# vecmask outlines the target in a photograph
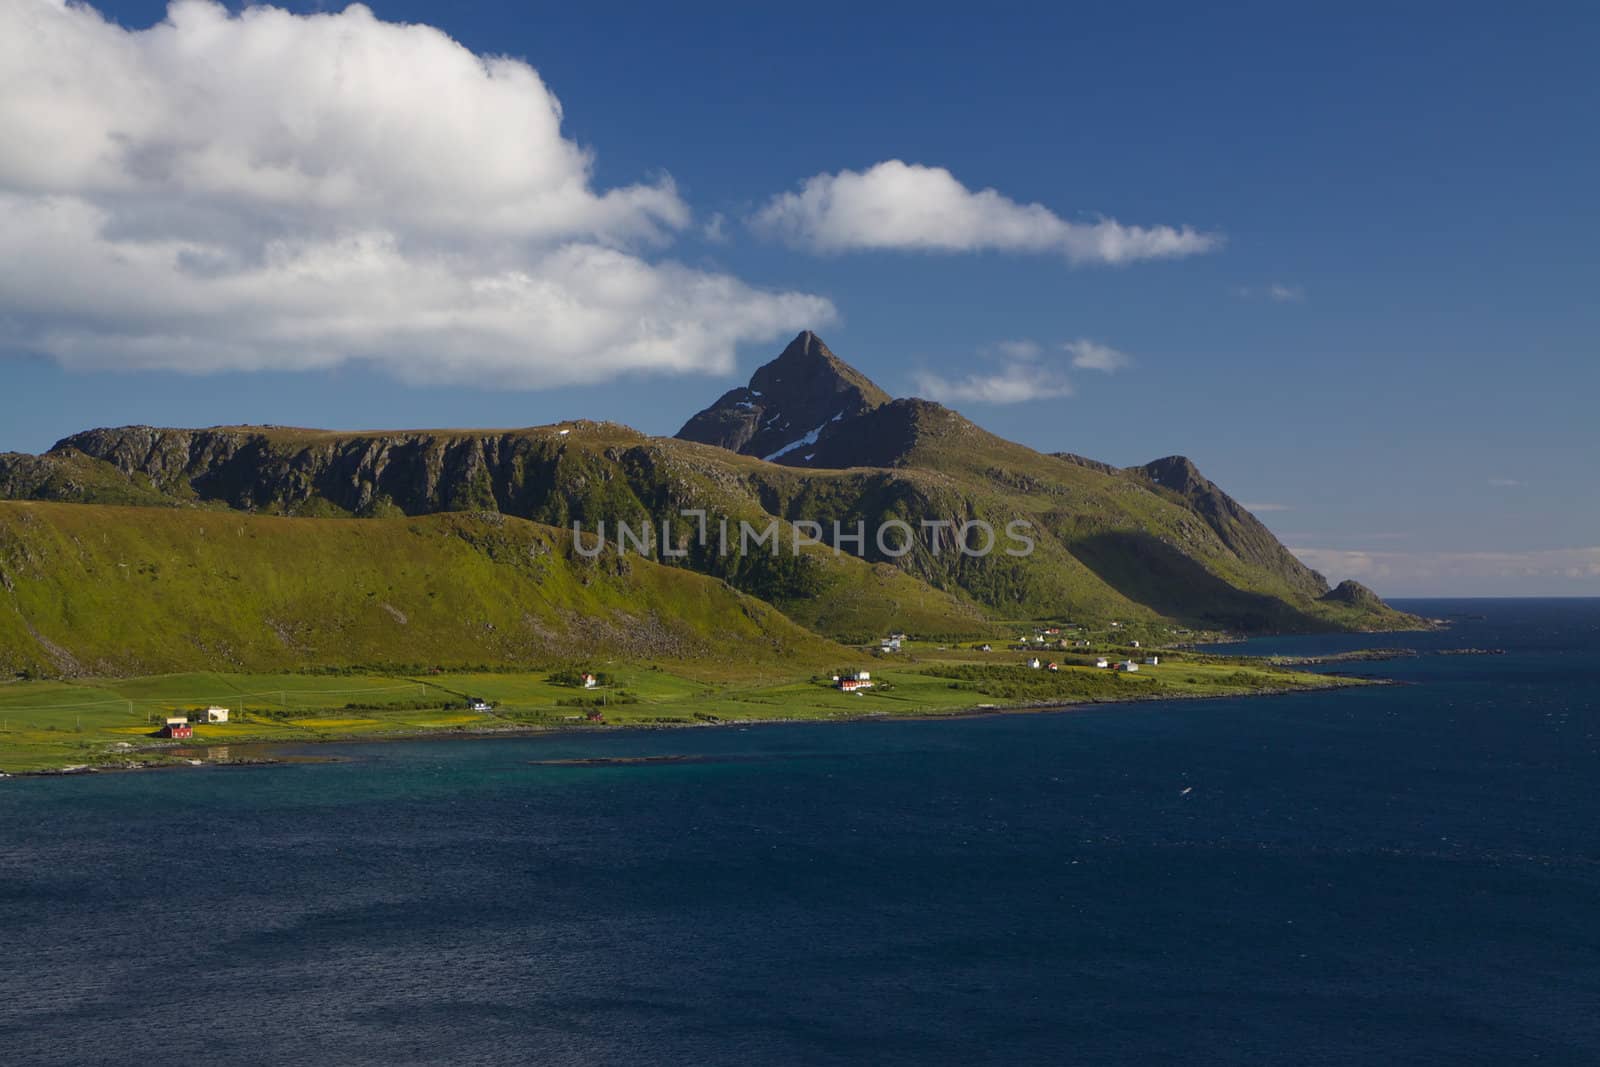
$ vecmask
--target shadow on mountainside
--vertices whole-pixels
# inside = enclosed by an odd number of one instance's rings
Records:
[[[1329,629],[1328,622],[1303,612],[1279,597],[1237,589],[1187,556],[1147,532],[1119,531],[1091,535],[1071,541],[1068,546],[1073,555],[1121,595],[1158,613],[1206,626],[1248,631],[1319,631]]]

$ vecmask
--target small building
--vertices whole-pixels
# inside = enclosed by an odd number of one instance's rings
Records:
[[[487,701],[482,698],[476,697],[469,697],[468,701],[470,709],[475,712],[488,712],[492,710],[492,705]]]
[[[601,723],[605,722],[604,714],[600,709],[597,708],[588,710],[585,714],[585,719],[590,722]]]
[[[585,673],[580,676],[585,689],[592,689],[596,687],[598,683],[597,677],[591,673]]]
[[[874,684],[868,671],[858,671],[845,674],[839,678],[837,683],[840,690],[847,692],[856,692],[871,688]]]
[[[908,636],[905,632],[892,632],[889,636],[889,641],[897,644],[908,639]]]
[[[230,709],[224,707],[212,706],[207,708],[206,713],[206,721],[209,723],[229,723]]]
[[[1159,665],[1160,660],[1158,656],[1153,655],[1146,658],[1145,663],[1148,665],[1154,666]]]
[[[1117,670],[1131,673],[1139,671],[1139,665],[1131,659],[1120,662],[1117,666]]]
[[[1040,659],[1036,657],[1028,659],[1026,666],[1032,669],[1039,669],[1042,667],[1042,663]]]
[[[1059,672],[1059,666],[1057,662],[1052,661],[1047,664],[1047,669],[1052,672]]]
[[[1130,646],[1134,648],[1140,648],[1140,642],[1136,639],[1130,641]]]
[[[173,739],[189,739],[193,737],[193,728],[186,717],[168,717],[160,732],[160,736]]]
[[[979,646],[979,651],[987,653],[992,651],[992,646],[987,643]]]
[[[1100,669],[1104,669],[1110,666],[1109,660],[1105,657],[1099,657],[1096,661],[1095,666]]]

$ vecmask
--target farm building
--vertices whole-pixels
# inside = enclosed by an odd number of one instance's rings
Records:
[[[591,673],[584,673],[581,677],[584,688],[589,689],[595,688],[598,683],[597,677]]]
[[[488,712],[492,710],[492,706],[486,699],[475,697],[469,697],[468,702],[471,709],[476,712]]]
[[[1130,659],[1118,663],[1116,669],[1122,671],[1131,673],[1139,671],[1139,665],[1134,661]]]
[[[846,692],[855,692],[874,687],[869,671],[858,671],[844,674],[837,682],[839,689]]]
[[[206,721],[209,723],[229,723],[230,709],[224,707],[212,706],[206,709]]]
[[[1099,657],[1095,664],[1096,668],[1104,669],[1110,666],[1109,660],[1105,657]]]
[[[161,737],[176,739],[188,739],[193,737],[193,728],[186,717],[168,717],[160,732]]]

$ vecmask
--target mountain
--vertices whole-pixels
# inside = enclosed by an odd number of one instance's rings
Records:
[[[676,435],[678,439],[708,444],[769,461],[803,465],[812,449],[834,427],[891,401],[889,395],[839,358],[811,331],[803,331],[774,360],[757,369],[748,386],[730,390],[709,407],[694,415]]]
[[[697,571],[780,608],[792,621],[835,639],[864,640],[895,628],[950,638],[992,633],[997,619],[1141,619],[1256,632],[1395,628],[1419,623],[1371,597],[1331,595],[1324,579],[1294,558],[1263,525],[1181,456],[1125,470],[1069,454],[1045,455],[990,433],[948,408],[920,399],[894,400],[807,332],[736,390],[690,420],[678,438],[653,438],[613,423],[578,421],[524,429],[337,432],[276,427],[221,427],[199,430],[128,427],[87,431],[65,439],[43,456],[0,456],[0,493],[11,498],[240,511],[322,519],[377,519],[455,512],[495,513],[595,535],[602,524],[669,530],[681,554],[656,557],[670,568]],[[784,546],[820,533],[822,543],[801,550],[729,552],[686,535],[685,509],[705,512],[708,528],[774,525]],[[963,551],[956,531],[1006,530],[1024,523],[1033,549],[1027,556]],[[871,531],[904,522],[915,535],[903,547],[848,539],[858,522]]]
[[[1322,596],[1327,590],[1326,579],[1293,556],[1255,516],[1200,473],[1190,460],[1182,456],[1169,456],[1133,469],[1130,473],[1143,476],[1162,489],[1177,496],[1209,525],[1223,543],[1242,560],[1282,575],[1296,592],[1306,596]]]

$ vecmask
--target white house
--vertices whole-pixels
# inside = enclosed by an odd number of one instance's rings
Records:
[[[1137,640],[1131,640],[1130,643],[1131,647],[1136,648],[1140,648],[1140,642]]]
[[[1136,672],[1140,669],[1137,663],[1130,659],[1123,661],[1117,665],[1117,669],[1126,672]]]
[[[481,698],[469,698],[471,710],[478,712],[488,712],[492,710],[492,705],[487,701]]]
[[[584,689],[591,689],[596,687],[598,683],[596,676],[590,673],[585,673],[581,676]]]
[[[1151,666],[1159,665],[1159,656],[1149,656],[1145,661],[1147,665],[1153,665]]]
[[[229,721],[230,709],[223,707],[212,706],[207,709],[206,714],[206,721],[209,723],[226,723]]]
[[[1110,666],[1109,660],[1105,657],[1099,657],[1096,661],[1095,666],[1102,669],[1107,668]]]
[[[1039,669],[1042,667],[1042,663],[1040,659],[1036,657],[1028,659],[1027,666],[1032,669]]]

